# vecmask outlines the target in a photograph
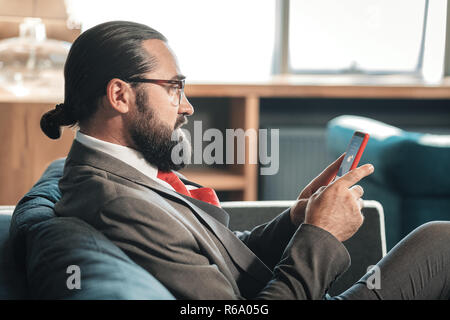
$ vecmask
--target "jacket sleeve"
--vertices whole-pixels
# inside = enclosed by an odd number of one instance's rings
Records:
[[[303,224],[297,229],[291,222],[289,212],[288,208],[268,223],[260,225],[250,231],[234,232],[274,273],[274,277],[258,297],[264,299],[285,299],[285,292],[292,290],[292,299],[322,299],[331,285],[350,265],[350,257],[344,245],[331,234],[325,230],[308,224]]]
[[[260,293],[257,298],[262,299],[323,299],[331,285],[342,273],[346,271],[350,264],[350,257],[344,245],[331,234],[323,229],[307,224],[302,224],[296,231],[284,251],[280,261],[276,264],[273,274],[273,278]]]
[[[250,231],[234,231],[235,235],[249,247],[268,267],[272,270],[279,261],[282,255],[282,254],[297,228],[296,226],[291,223],[289,212],[291,208],[289,208],[267,223],[257,226]]]
[[[99,220],[104,222],[100,227],[107,237],[119,246],[130,258],[157,278],[177,299],[240,299],[241,297],[234,281],[230,280],[229,270],[211,262],[193,234],[186,226],[159,207],[141,199],[133,199],[121,197],[109,202],[100,212]],[[339,241],[326,231],[310,225],[303,224],[295,232],[288,243],[281,258],[274,268],[273,277],[254,298],[265,299],[322,299],[332,281],[348,267],[349,259],[346,249]]]

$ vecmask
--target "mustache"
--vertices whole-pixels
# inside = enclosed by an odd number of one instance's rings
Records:
[[[175,129],[177,129],[184,125],[188,123],[188,120],[186,116],[182,115],[180,115],[177,119],[175,125]]]

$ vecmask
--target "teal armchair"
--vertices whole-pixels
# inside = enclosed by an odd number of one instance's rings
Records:
[[[364,198],[375,200],[381,203],[384,209],[385,217],[387,248],[391,248],[413,229],[426,222],[436,220],[450,220],[450,135],[437,135],[406,131],[396,127],[368,118],[347,115],[332,119],[327,126],[327,149],[332,157],[337,157],[345,151],[354,131],[358,130],[370,133],[370,138],[364,153],[359,164],[372,163],[375,167],[375,172],[360,183],[365,191]]]

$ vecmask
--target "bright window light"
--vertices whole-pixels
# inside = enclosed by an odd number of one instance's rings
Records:
[[[438,84],[442,80],[444,73],[445,47],[446,43],[446,23],[447,0],[433,0],[429,2],[427,25],[424,47],[424,57],[421,71],[423,79],[426,83],[433,84]],[[450,34],[447,38],[450,39]]]
[[[264,80],[270,78],[274,43],[275,23],[275,0],[229,0],[225,1],[211,0],[197,0],[193,1],[179,0],[126,0],[66,0],[69,15],[71,19],[79,22],[84,30],[100,23],[112,20],[129,20],[146,24],[164,34],[169,39],[169,44],[175,52],[179,61],[182,73],[186,75],[189,82],[196,81],[212,81],[216,82],[231,81],[235,82],[246,81]]]
[[[335,72],[354,73],[403,73],[416,72],[420,64],[426,0],[338,0],[290,0],[289,15],[289,56],[291,70],[299,72],[313,72],[331,73]]]

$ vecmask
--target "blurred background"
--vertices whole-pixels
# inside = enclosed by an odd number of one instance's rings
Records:
[[[187,77],[186,94],[196,110],[187,127],[191,131],[195,120],[201,120],[203,129],[216,128],[224,132],[228,128],[259,129],[279,129],[279,171],[276,175],[261,176],[257,164],[229,165],[194,165],[183,173],[201,184],[215,188],[222,200],[277,200],[294,199],[305,185],[345,149],[346,145],[333,143],[330,121],[341,115],[351,115],[371,119],[406,132],[435,135],[445,139],[450,136],[450,73],[449,8],[446,0],[230,0],[226,1],[210,0],[183,1],[129,0],[125,1],[105,0],[0,0],[0,170],[0,205],[14,205],[37,180],[50,161],[66,155],[73,139],[74,131],[67,128],[60,140],[52,141],[44,136],[39,127],[40,116],[64,99],[62,69],[71,43],[83,31],[99,23],[111,20],[130,20],[147,24],[164,34],[177,55],[182,71]],[[365,198],[376,200],[382,196],[370,191]],[[257,151],[257,145],[247,145],[247,154]],[[450,148],[446,139],[440,148]],[[362,158],[363,163],[373,159]]]

